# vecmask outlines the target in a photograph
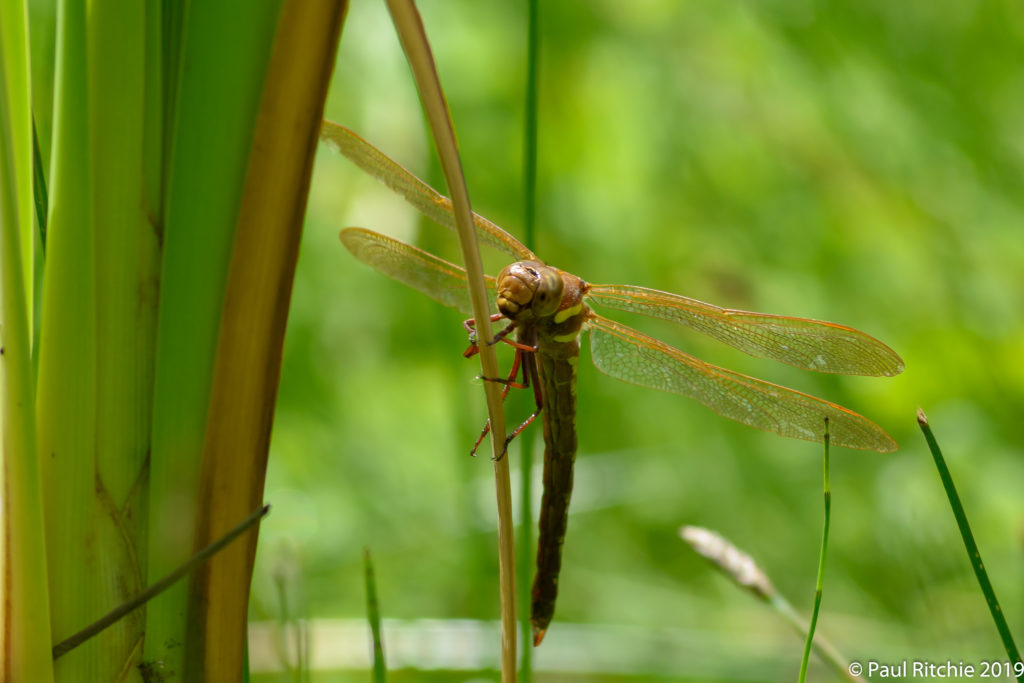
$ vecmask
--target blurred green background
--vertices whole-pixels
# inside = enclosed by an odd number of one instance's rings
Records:
[[[819,376],[753,358],[653,321],[615,316],[707,360],[838,402],[875,420],[900,443],[894,455],[837,450],[832,454],[833,523],[820,630],[850,660],[1005,660],[914,416],[917,405],[926,411],[945,451],[1009,625],[1024,639],[1024,513],[1024,359],[1024,8],[1013,2],[747,0],[542,3],[537,254],[592,282],[620,282],[668,290],[729,307],[833,320],[875,334],[903,355],[908,370],[894,380]],[[317,628],[364,618],[361,548],[373,548],[383,616],[395,627],[466,626],[442,645],[395,639],[393,680],[496,680],[498,615],[495,515],[491,464],[466,455],[486,417],[476,362],[463,360],[462,316],[356,262],[336,239],[343,226],[366,226],[457,259],[456,241],[333,152],[320,148],[290,317],[266,492],[275,509],[262,528],[251,615],[255,622],[279,619],[283,584],[289,616],[311,619],[316,681],[366,680],[368,673],[336,670],[332,653],[369,650],[364,631],[320,639]],[[585,347],[580,367],[577,476],[555,623],[534,659],[537,680],[793,680],[803,645],[775,615],[714,573],[676,535],[681,523],[715,528],[755,557],[783,593],[806,615],[812,601],[822,520],[821,448],[734,425],[688,399],[622,384],[591,367]],[[522,134],[526,33],[524,3],[423,0],[420,5],[454,118],[474,209],[521,236]],[[411,78],[382,2],[354,0],[346,24],[326,116],[350,127],[439,189],[444,189]],[[527,413],[530,402],[521,398],[509,406],[510,421]],[[281,659],[271,636],[260,661]],[[485,254],[492,273],[504,265],[500,256]],[[291,680],[286,674],[266,672],[255,680]],[[815,664],[812,680],[833,676]]]

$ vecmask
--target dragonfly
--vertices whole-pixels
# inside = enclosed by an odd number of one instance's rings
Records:
[[[866,418],[840,405],[708,363],[596,312],[595,308],[640,314],[686,326],[751,355],[818,372],[870,376],[895,376],[905,368],[900,356],[884,343],[854,328],[818,320],[728,309],[678,295],[637,286],[593,284],[544,262],[508,232],[478,214],[472,214],[479,241],[516,259],[486,284],[492,295],[492,320],[509,322],[496,336],[517,348],[513,369],[504,389],[532,385],[539,409],[513,432],[514,436],[539,413],[542,419],[545,448],[536,570],[531,597],[531,621],[534,645],[540,645],[554,614],[577,447],[576,410],[576,377],[581,335],[588,333],[592,363],[602,372],[625,382],[691,397],[723,417],[786,437],[823,442],[827,423],[831,445],[881,452],[895,451],[896,443],[884,430]],[[414,246],[360,227],[341,230],[341,242],[358,260],[446,305],[472,315],[465,270]],[[347,128],[324,121],[320,137],[439,225],[455,230],[452,202]],[[476,342],[471,331],[469,356]],[[523,381],[514,382],[521,365]]]

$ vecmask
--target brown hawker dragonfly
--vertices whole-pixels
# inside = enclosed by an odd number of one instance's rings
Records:
[[[819,372],[890,377],[903,371],[903,360],[890,348],[871,336],[850,327],[815,320],[726,309],[678,295],[634,286],[593,284],[544,263],[513,236],[481,216],[473,214],[479,240],[514,257],[517,261],[487,281],[497,311],[493,320],[508,319],[509,325],[498,337],[516,332],[516,368],[521,364],[525,384],[533,384],[542,418],[545,452],[537,566],[532,595],[531,618],[535,645],[539,644],[553,617],[576,450],[576,372],[581,332],[589,332],[592,362],[599,370],[620,380],[694,398],[724,417],[781,436],[823,442],[826,417],[832,445],[883,452],[895,451],[896,443],[884,430],[860,415],[834,403],[706,363],[693,356],[594,312],[590,305],[651,316],[687,326],[752,355]],[[358,260],[448,306],[472,315],[464,269],[417,248],[366,229],[352,228],[341,231],[341,241]],[[440,225],[455,230],[451,202],[347,128],[325,121],[320,137]]]

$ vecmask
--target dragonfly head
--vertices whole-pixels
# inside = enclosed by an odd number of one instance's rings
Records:
[[[563,280],[558,270],[533,261],[520,261],[507,266],[499,275],[497,281],[497,303],[499,311],[510,320],[519,321],[542,318],[554,314],[561,304],[563,291]]]

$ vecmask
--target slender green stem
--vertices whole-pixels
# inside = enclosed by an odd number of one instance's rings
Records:
[[[523,217],[524,236],[525,244],[532,250],[535,245],[538,128],[538,87],[540,54],[539,49],[539,9],[537,0],[528,0],[527,67],[524,114],[523,181],[524,213]]]
[[[164,591],[208,560],[253,526],[269,512],[270,506],[266,504],[246,518],[221,538],[208,545],[192,556],[189,560],[130,600],[122,604],[85,628],[55,645],[52,650],[53,659],[57,659],[104,630]]]
[[[827,416],[825,422],[823,467],[824,471],[824,518],[823,531],[816,584],[815,596],[802,659],[799,678],[800,683],[804,683],[818,617],[822,600],[831,512],[830,467],[830,437]]]
[[[931,452],[955,518],[971,564],[974,571],[1010,660],[1016,663],[1022,660],[986,571],[962,504],[949,470],[923,410],[918,408],[917,421]],[[1024,681],[1024,675],[1017,675],[1017,681]]]
[[[373,683],[384,683],[386,679],[386,667],[384,655],[380,613],[372,561],[369,548],[364,548],[364,564],[367,612],[372,635],[373,657]]]
[[[827,640],[819,635],[812,641],[812,648],[819,658],[833,669],[837,675],[852,681],[863,681],[863,677],[853,675],[849,670],[849,661]],[[769,602],[775,610],[791,624],[797,634],[803,637],[806,641],[809,631],[808,623],[801,617],[787,600],[781,594],[775,593]]]
[[[528,0],[527,53],[527,71],[524,114],[523,174],[523,223],[525,244],[531,250],[535,249],[536,211],[539,45],[539,8],[537,0]],[[520,584],[520,595],[521,631],[524,642],[530,642],[532,630],[530,619],[530,595],[531,557],[533,545],[532,530],[532,473],[535,439],[522,437],[520,458],[522,522],[520,526],[518,575]],[[532,679],[532,648],[524,647],[521,654],[520,679],[527,683]]]
[[[388,0],[388,6],[412,70],[431,129],[452,199],[462,254],[467,273],[470,297],[480,341],[480,357],[483,377],[499,377],[489,317],[489,306],[470,202],[462,171],[450,116],[431,51],[419,14],[411,0]],[[516,680],[515,562],[508,459],[501,456],[505,446],[506,430],[499,386],[494,382],[483,382],[490,420],[498,515],[499,580],[502,621],[502,683]]]

